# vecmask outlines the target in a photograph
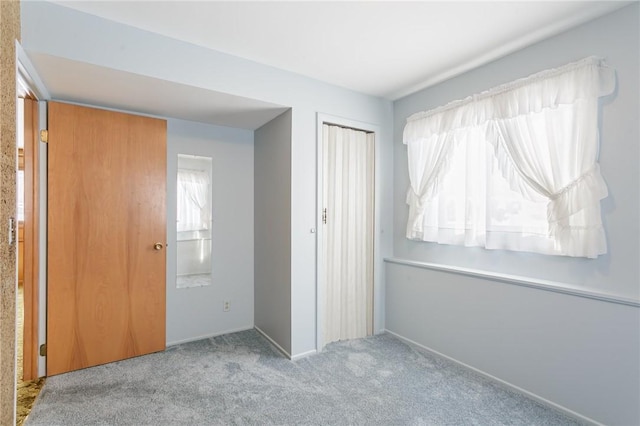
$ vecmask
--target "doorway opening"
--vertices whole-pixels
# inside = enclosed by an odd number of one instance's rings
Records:
[[[23,424],[45,381],[45,359],[40,349],[45,342],[46,323],[43,315],[46,311],[46,257],[40,252],[46,242],[46,217],[42,212],[46,212],[46,174],[47,152],[46,144],[40,142],[39,129],[46,129],[46,100],[51,97],[21,46],[16,43],[16,144],[18,162],[16,166],[16,233],[18,246],[16,248],[19,280],[16,280],[16,360],[16,418],[17,426]]]
[[[17,165],[16,188],[18,278],[17,282],[16,319],[17,354],[16,373],[17,380],[16,419],[17,425],[21,425],[30,411],[44,383],[44,378],[40,378],[38,372],[38,292],[39,288],[38,271],[39,266],[38,261],[38,193],[37,189],[38,171],[38,102],[28,93],[20,93],[16,103],[17,114],[16,131],[18,164]]]
[[[366,127],[338,120],[319,120],[318,159],[318,201],[321,208],[318,237],[318,291],[317,346],[320,351],[326,344],[335,341],[365,337],[374,334],[375,246],[376,225],[375,180],[375,132]]]

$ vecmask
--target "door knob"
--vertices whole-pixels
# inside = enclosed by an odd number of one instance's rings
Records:
[[[163,244],[158,242],[154,244],[154,249],[157,250],[161,250],[163,248]]]

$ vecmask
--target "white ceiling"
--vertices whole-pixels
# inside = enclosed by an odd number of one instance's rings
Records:
[[[471,69],[630,3],[610,1],[544,1],[514,2],[510,1],[432,2],[360,1],[308,2],[232,1],[54,1],[65,6],[139,28],[307,76],[360,92],[393,100]]]
[[[281,114],[288,108],[283,106],[163,80],[39,53],[31,52],[29,57],[54,99],[121,110],[132,111],[162,117],[170,117],[193,121],[239,128],[254,130]],[[94,84],[97,80],[106,84]]]

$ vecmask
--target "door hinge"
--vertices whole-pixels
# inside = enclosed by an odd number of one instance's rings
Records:
[[[322,216],[322,220],[323,224],[326,224],[327,222],[327,208],[324,208],[323,211]]]
[[[43,357],[47,355],[47,346],[45,342],[44,344],[40,345],[39,350],[39,352],[40,356],[44,356]]]
[[[40,131],[40,138],[43,143],[48,143],[48,130],[44,129]]]

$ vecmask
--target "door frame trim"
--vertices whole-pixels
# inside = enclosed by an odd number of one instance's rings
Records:
[[[24,147],[24,182],[23,186],[24,200],[23,277],[23,311],[24,315],[23,324],[23,380],[27,381],[38,378],[38,370],[39,360],[38,356],[39,326],[38,308],[39,304],[39,213],[39,168],[38,107],[38,101],[30,99],[24,99],[22,116],[24,129],[23,137]]]
[[[316,146],[316,262],[316,351],[320,352],[324,346],[323,338],[324,302],[324,284],[323,267],[324,263],[323,250],[323,227],[322,220],[323,198],[323,167],[324,163],[323,154],[323,124],[329,124],[374,133],[374,230],[373,241],[374,245],[373,262],[374,267],[373,276],[373,335],[384,332],[382,300],[383,302],[382,274],[383,262],[381,246],[382,242],[381,237],[381,162],[379,153],[382,152],[381,137],[381,128],[377,125],[323,113],[317,113]]]
[[[45,342],[46,338],[46,218],[47,212],[46,205],[46,183],[47,151],[46,145],[40,142],[38,129],[46,128],[46,101],[50,99],[50,94],[20,43],[16,40],[15,44],[16,58],[16,86],[18,96],[29,96],[38,101],[34,119],[37,123],[37,127],[33,142],[33,151],[34,162],[37,167],[33,169],[33,187],[37,189],[35,194],[31,194],[31,198],[37,211],[34,217],[33,242],[33,255],[35,261],[24,262],[26,273],[27,263],[31,264],[33,276],[37,279],[32,292],[33,296],[29,307],[27,307],[27,295],[25,290],[25,331],[27,327],[26,311],[31,310],[30,318],[32,334],[32,341],[36,345],[23,346],[23,350],[32,351],[31,354],[23,352],[23,365],[28,364],[24,362],[27,358],[32,360],[32,372],[36,372],[34,378],[46,376],[46,358],[39,355],[39,346]],[[15,123],[21,127],[24,123]],[[25,200],[29,195],[25,193]],[[28,259],[25,253],[25,261]]]
[[[40,101],[50,100],[51,98],[50,93],[39,76],[35,68],[20,43],[16,39],[16,82],[18,87],[22,87],[29,91],[33,97]]]

